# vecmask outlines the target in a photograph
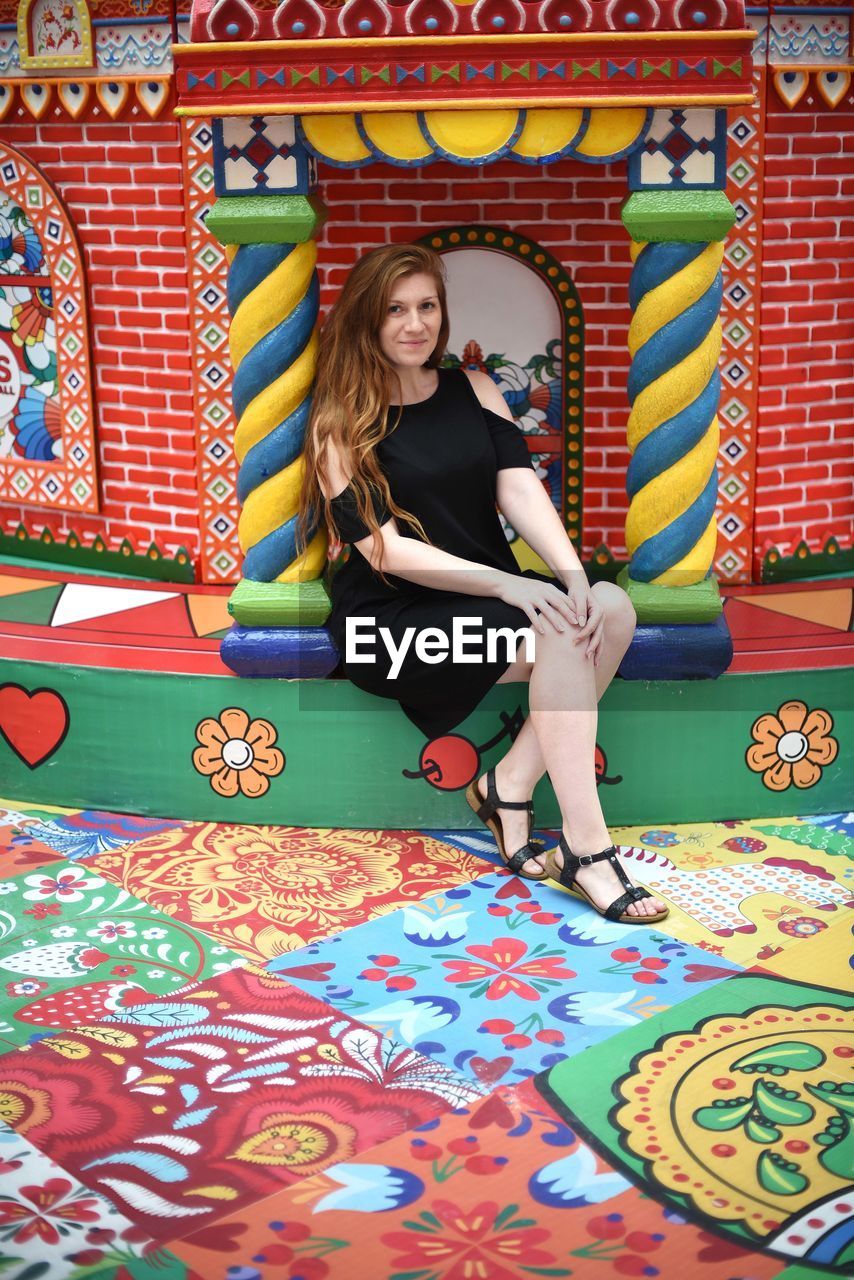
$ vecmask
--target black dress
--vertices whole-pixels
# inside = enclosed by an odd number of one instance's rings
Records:
[[[522,432],[513,423],[481,406],[467,375],[462,370],[439,369],[438,389],[426,400],[404,406],[398,426],[380,442],[375,453],[397,505],[416,516],[434,547],[489,568],[553,583],[555,579],[520,568],[507,541],[496,509],[497,470],[518,467],[534,469]],[[349,663],[345,659],[345,624],[348,617],[374,618],[376,629],[387,627],[397,647],[407,628],[439,627],[451,639],[453,618],[477,618],[484,627],[514,629],[530,626],[525,612],[494,597],[440,591],[386,573],[388,587],[356,548],[332,580],[332,611],[327,625],[341,657],[343,673],[356,685],[373,695],[399,700],[405,715],[430,738],[447,732],[464,720],[509,667],[503,641],[492,662],[485,659],[485,647],[472,642],[471,653],[484,649],[484,660],[476,664],[452,662],[450,654],[438,663],[425,662],[411,643],[395,679],[389,677],[393,659],[379,638],[367,644],[365,651],[375,654],[376,662]],[[368,536],[369,530],[357,515],[355,499],[350,486],[330,503],[340,533],[346,543]],[[374,504],[380,526],[390,517],[388,511]],[[417,536],[398,521],[401,536]],[[389,410],[392,423],[398,411],[396,405]]]

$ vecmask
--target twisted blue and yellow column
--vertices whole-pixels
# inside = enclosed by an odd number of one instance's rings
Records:
[[[716,510],[718,477],[721,323],[723,240],[736,215],[722,189],[634,191],[623,209],[623,221],[632,238],[631,304],[628,441],[631,457],[626,479],[629,508],[626,525],[626,545],[631,560],[618,579],[631,596],[640,624],[633,643],[634,657],[621,667],[621,674],[647,678],[721,674],[731,660],[732,644],[722,618],[722,602],[713,570],[717,541]]]
[[[318,287],[315,236],[326,211],[314,195],[314,162],[299,142],[291,119],[255,117],[214,122],[214,162],[217,199],[206,224],[224,246],[229,264],[228,302],[231,319],[229,338],[233,368],[232,397],[237,424],[233,446],[238,464],[239,540],[244,557],[243,576],[228,604],[236,624],[222,641],[222,658],[237,674],[291,677],[328,674],[338,658],[322,624],[329,614],[329,599],[321,577],[328,561],[325,528],[317,527],[302,551],[297,548],[297,515],[304,470],[304,446],[317,353]]]
[[[717,364],[721,349],[722,243],[692,244],[638,242],[631,245],[634,267],[629,288],[633,315],[628,335],[632,362],[627,386],[631,410],[626,431],[632,456],[625,484],[630,501],[625,542],[630,556],[629,575],[634,581],[684,587],[710,575],[716,547],[717,456],[720,433],[717,415],[721,384]]]
[[[316,327],[319,291],[316,270],[316,248],[312,240],[299,244],[245,244],[232,251],[228,285],[229,308],[231,313],[230,350],[235,372],[232,391],[234,409],[238,420],[233,445],[239,465],[237,488],[241,508],[238,531],[244,558],[243,577],[254,582],[296,582],[318,577],[327,563],[325,534],[319,530],[299,557],[296,545],[296,515],[304,468],[302,455],[317,350]]]

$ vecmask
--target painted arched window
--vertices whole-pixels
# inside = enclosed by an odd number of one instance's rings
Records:
[[[86,299],[82,257],[71,222],[54,189],[28,159],[10,147],[0,144],[0,500],[92,512],[98,507],[92,405],[92,388]]]
[[[90,67],[94,65],[94,56],[90,14],[86,0],[19,0],[17,15],[17,27],[20,63],[23,68],[49,68]]]
[[[496,382],[528,443],[534,465],[579,552],[581,544],[583,492],[583,438],[582,429],[584,360],[583,315],[576,287],[564,266],[539,244],[500,227],[461,226],[424,236],[422,241],[442,254],[447,271],[448,307],[451,324],[447,363],[483,370]],[[521,566],[542,568],[542,562],[509,525],[506,532]]]

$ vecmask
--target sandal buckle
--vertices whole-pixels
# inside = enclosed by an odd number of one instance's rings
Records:
[[[593,865],[594,861],[594,855],[582,855],[577,858],[578,864],[583,867]]]

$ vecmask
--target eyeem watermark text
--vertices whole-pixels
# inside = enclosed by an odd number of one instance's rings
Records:
[[[532,663],[535,656],[535,634],[532,628],[484,627],[482,618],[475,617],[460,617],[453,620],[450,638],[445,629],[438,627],[406,628],[398,644],[387,627],[376,627],[375,617],[347,617],[345,625],[345,651],[344,660],[346,664],[372,664],[377,662],[378,644],[382,645],[391,661],[388,678],[395,679],[399,675],[406,655],[412,647],[419,660],[427,664],[440,664],[449,657],[454,664],[478,664],[503,660],[510,664],[519,656]],[[521,641],[524,641],[524,653],[517,653]]]

